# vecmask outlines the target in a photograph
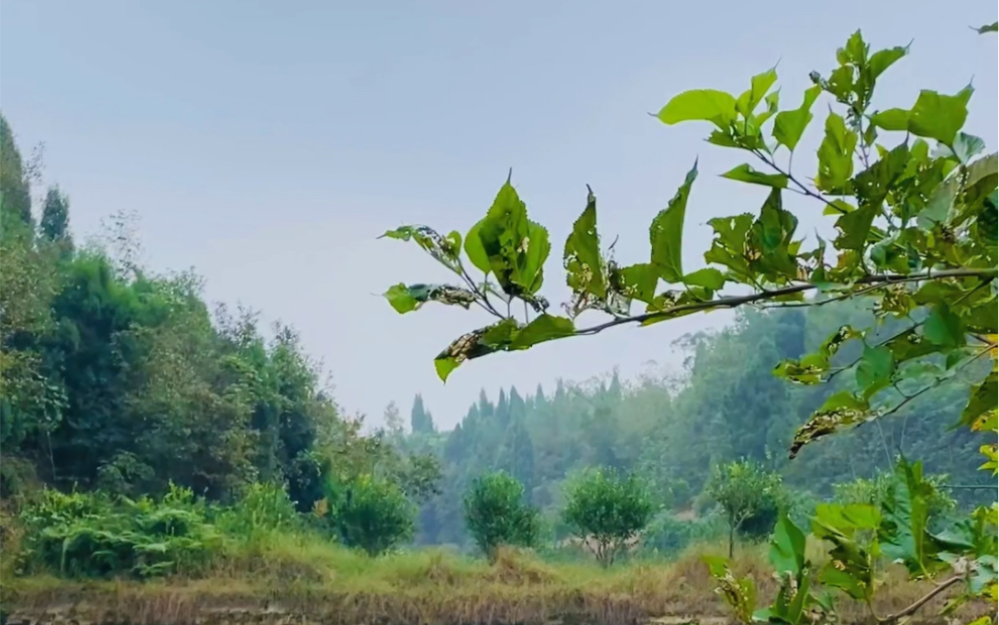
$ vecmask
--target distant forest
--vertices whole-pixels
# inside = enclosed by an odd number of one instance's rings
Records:
[[[554,388],[484,390],[454,431],[434,432],[432,418],[418,395],[412,405],[409,433],[395,405],[386,410],[387,434],[395,445],[410,453],[433,453],[443,460],[441,493],[420,508],[418,542],[466,544],[460,499],[474,477],[489,470],[504,470],[521,480],[535,505],[548,512],[559,509],[562,482],[584,467],[603,466],[638,472],[650,479],[661,506],[688,518],[706,511],[710,502],[702,493],[714,464],[749,458],[780,474],[802,505],[833,497],[833,485],[889,473],[899,455],[923,460],[927,473],[943,474],[951,496],[964,505],[994,499],[996,491],[965,488],[985,480],[977,471],[980,440],[966,430],[951,430],[967,400],[967,386],[956,384],[935,389],[892,417],[810,445],[792,462],[785,454],[795,430],[838,386],[796,387],[771,375],[774,365],[784,359],[801,357],[841,326],[869,314],[852,304],[838,303],[823,307],[744,312],[725,330],[688,336],[669,348],[685,354],[683,375],[621,380],[615,373],[583,384],[561,382]],[[836,356],[844,365],[858,358],[861,347],[854,345]],[[885,336],[893,332],[890,322],[881,330]]]

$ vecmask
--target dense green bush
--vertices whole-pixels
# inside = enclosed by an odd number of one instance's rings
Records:
[[[348,546],[362,549],[371,556],[377,556],[410,539],[414,531],[415,508],[402,490],[396,483],[364,474],[343,482],[332,480],[329,486],[327,518],[342,542]]]
[[[655,511],[650,493],[644,481],[634,474],[622,474],[604,469],[586,470],[570,482],[566,495],[567,503],[562,516],[581,539],[592,543],[591,547],[598,561],[605,567],[613,563],[617,555],[629,547],[629,543],[645,528]]]
[[[114,499],[99,493],[64,493],[48,489],[22,511],[21,520],[26,531],[23,556],[25,568],[45,570],[69,577],[110,577],[123,576],[145,578],[177,573],[196,574],[204,570],[213,554],[222,548],[222,537],[207,520],[205,504],[195,500],[190,489],[172,487],[160,501],[145,497],[134,500],[123,498]]]
[[[523,485],[513,477],[503,472],[482,475],[476,479],[464,499],[465,520],[470,534],[481,551],[490,559],[494,558],[498,547],[505,545],[530,547],[536,545],[540,531],[539,512],[525,502]]]

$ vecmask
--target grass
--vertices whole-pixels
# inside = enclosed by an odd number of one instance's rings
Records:
[[[132,625],[146,624],[318,622],[357,625],[374,622],[389,625],[464,623],[549,623],[610,625],[654,621],[676,624],[697,620],[704,624],[730,622],[728,609],[715,593],[701,555],[720,554],[724,547],[697,546],[671,562],[625,564],[604,570],[592,563],[547,563],[530,553],[504,550],[494,565],[440,549],[419,549],[373,559],[308,534],[273,533],[225,549],[200,578],[173,577],[143,582],[118,580],[77,582],[44,575],[4,580],[4,599],[13,603],[19,616],[61,615],[84,622],[126,622]],[[752,575],[764,601],[775,591],[763,546],[742,546],[736,551],[732,568],[738,575]],[[875,607],[880,616],[902,609],[926,593],[926,585],[904,581],[904,575],[889,575]],[[842,622],[857,623],[870,620],[861,606],[839,602]],[[984,612],[983,606],[970,606],[964,616]],[[922,612],[926,618],[935,613],[930,605]]]
[[[723,625],[732,621],[730,611],[715,591],[702,556],[725,554],[727,544],[694,545],[672,560],[644,554],[605,570],[579,554],[502,550],[494,564],[442,548],[411,549],[375,558],[336,544],[317,529],[297,520],[284,496],[260,487],[234,507],[212,511],[180,489],[156,502],[147,499],[117,505],[96,495],[46,493],[16,516],[0,507],[0,614],[12,612],[19,622],[54,622],[152,624],[284,625],[294,623],[409,625],[478,624],[610,625],[640,623]],[[740,545],[730,562],[734,575],[753,577],[760,595],[758,606],[766,605],[776,590],[764,545]],[[903,571],[889,571],[874,607],[879,616],[897,612],[926,594],[928,584],[907,582]],[[841,600],[837,603],[842,623],[872,622],[866,607]],[[93,579],[108,568],[101,555],[113,552],[110,562],[129,577]],[[967,620],[985,612],[986,605],[967,606],[959,616]],[[809,544],[809,559],[820,564],[824,555],[820,545]],[[938,601],[920,612],[924,622],[931,622]]]

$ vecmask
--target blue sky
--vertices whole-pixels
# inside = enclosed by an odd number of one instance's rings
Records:
[[[443,426],[453,426],[482,387],[552,385],[556,378],[583,379],[617,368],[632,377],[649,361],[675,367],[681,358],[671,342],[685,333],[718,326],[732,318],[720,313],[540,346],[529,352],[493,357],[465,365],[443,386],[435,377],[431,359],[450,339],[485,322],[478,314],[432,307],[400,318],[376,295],[392,283],[436,281],[447,277],[415,248],[375,238],[384,230],[409,222],[464,231],[483,214],[509,170],[533,218],[550,227],[554,250],[545,294],[564,300],[559,263],[561,246],[591,184],[599,198],[601,229],[607,242],[619,234],[618,259],[638,262],[646,253],[648,225],[699,156],[701,173],[688,209],[685,263],[696,268],[709,241],[708,218],[758,209],[765,192],[715,177],[745,158],[702,142],[707,129],[698,123],[668,128],[649,116],[677,92],[702,86],[741,92],[752,75],[778,63],[783,106],[798,106],[810,70],[831,70],[835,51],[858,26],[875,48],[913,43],[912,53],[889,71],[879,88],[876,106],[910,106],[921,87],[954,93],[973,79],[977,89],[966,129],[997,145],[997,43],[966,28],[995,20],[995,4],[916,1],[700,3],[638,1],[376,2],[271,1],[4,0],[0,14],[0,104],[25,150],[44,140],[47,181],[60,184],[71,196],[73,228],[79,237],[97,232],[102,217],[123,210],[137,213],[145,260],[155,270],[195,268],[205,278],[208,299],[249,305],[299,328],[309,352],[324,361],[344,407],[378,422],[385,404],[395,399],[405,411],[418,390]],[[828,227],[815,204],[791,200],[804,232]],[[813,174],[817,123],[794,159],[799,173]]]

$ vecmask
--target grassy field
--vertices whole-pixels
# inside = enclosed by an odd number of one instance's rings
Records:
[[[220,553],[199,577],[173,577],[148,581],[70,581],[43,574],[16,577],[5,561],[2,590],[5,609],[21,616],[59,615],[65,621],[130,623],[223,624],[262,623],[318,623],[399,625],[461,623],[563,623],[612,625],[655,621],[676,624],[697,621],[703,624],[731,622],[727,607],[716,594],[701,555],[720,554],[721,549],[698,545],[671,562],[630,562],[604,570],[589,562],[551,564],[528,552],[503,551],[495,564],[441,550],[423,549],[371,558],[308,535],[276,534],[261,535]],[[734,572],[755,578],[763,601],[775,590],[763,546],[742,546],[734,556]],[[875,610],[881,616],[898,611],[926,593],[927,585],[903,581],[905,576],[888,574]],[[872,622],[865,607],[842,601],[838,602],[842,623]],[[933,622],[937,601],[923,610],[921,622]],[[984,612],[984,606],[968,606],[962,615],[968,617]]]

